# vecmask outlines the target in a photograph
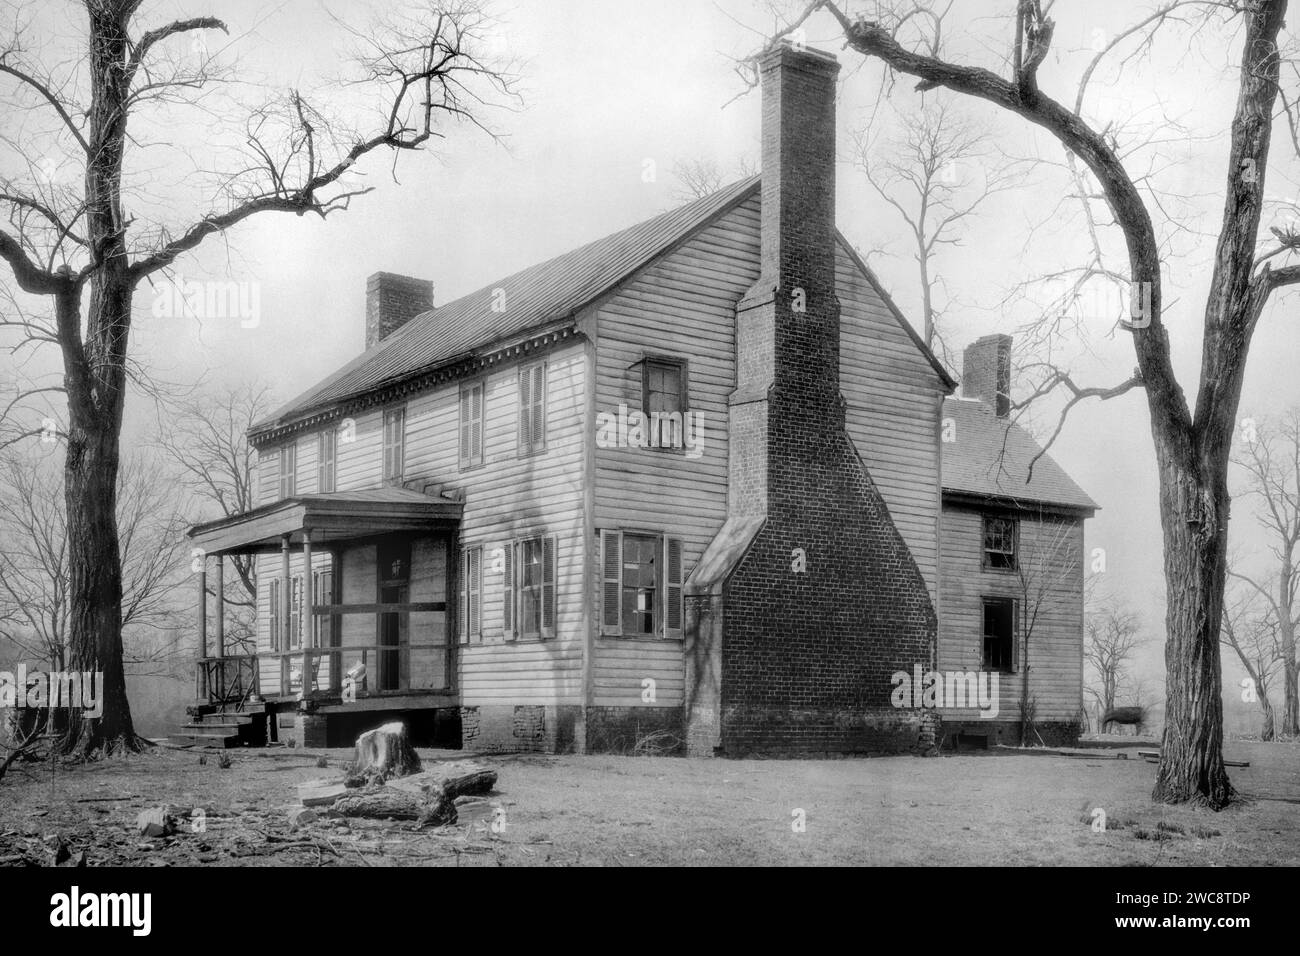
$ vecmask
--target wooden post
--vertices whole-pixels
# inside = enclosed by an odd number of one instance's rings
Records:
[[[214,589],[215,593],[215,657],[224,659],[225,643],[224,610],[224,557],[219,552],[216,557]]]
[[[312,691],[311,651],[314,641],[314,590],[311,534],[309,529],[303,529],[303,540],[304,583],[302,594],[303,622],[302,629],[303,667],[302,687],[304,696]]]
[[[289,651],[292,632],[291,614],[292,608],[290,558],[290,536],[285,534],[282,538],[281,559],[281,595],[280,603],[281,653]],[[289,658],[282,656],[281,682],[283,694],[289,694],[291,683],[290,676]]]
[[[206,702],[208,696],[206,683],[207,633],[206,553],[195,557],[199,567],[196,573],[198,588],[198,602],[197,621],[199,641],[199,664],[198,693],[200,701]]]

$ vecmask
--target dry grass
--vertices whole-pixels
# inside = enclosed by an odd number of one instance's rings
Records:
[[[1148,798],[1156,767],[1143,761],[1055,757],[1025,753],[798,761],[520,755],[483,758],[499,771],[498,794],[466,804],[456,827],[419,830],[410,823],[321,821],[291,834],[285,814],[296,801],[296,783],[322,776],[320,755],[339,767],[349,751],[255,750],[234,751],[229,771],[191,751],[162,750],[76,767],[13,770],[0,788],[0,861],[39,861],[62,837],[75,858],[84,848],[89,864],[163,865],[440,865],[873,864],[1075,865],[1300,864],[1300,745],[1233,742],[1227,756],[1251,761],[1251,767],[1230,771],[1243,800],[1222,813],[1152,805]],[[183,812],[203,807],[207,830],[152,841],[137,837],[131,825],[141,809],[162,804]],[[1106,831],[1093,831],[1091,810],[1099,806],[1106,812]],[[420,751],[423,759],[464,758],[464,753]],[[802,833],[790,826],[798,817],[807,823]]]

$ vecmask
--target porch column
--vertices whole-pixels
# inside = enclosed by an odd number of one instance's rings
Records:
[[[194,560],[198,589],[197,623],[199,642],[199,661],[197,679],[197,694],[200,701],[205,701],[208,697],[206,682],[207,669],[205,661],[207,657],[207,602],[206,579],[206,553],[199,552]]]
[[[290,535],[283,535],[281,551],[280,623],[280,649],[282,654],[289,650],[292,631],[291,613],[292,608],[290,560]],[[281,656],[281,675],[282,693],[289,694],[291,682],[289,676],[290,667],[289,658]]]
[[[216,556],[214,589],[215,593],[215,656],[223,659],[225,648],[224,605],[224,557],[219,552]]]
[[[310,529],[303,529],[303,540],[304,583],[302,600],[303,604],[303,632],[302,636],[303,658],[303,693],[308,695],[312,691],[311,651],[314,641],[314,587],[311,536]]]

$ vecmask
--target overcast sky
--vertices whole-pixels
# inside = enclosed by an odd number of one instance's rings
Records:
[[[676,161],[707,158],[730,170],[756,158],[759,130],[757,95],[744,96],[730,58],[751,52],[771,20],[751,0],[549,0],[496,4],[501,26],[494,50],[522,59],[523,107],[483,117],[506,137],[500,145],[470,127],[449,127],[435,154],[403,155],[395,182],[389,156],[370,157],[358,170],[375,190],[329,220],[270,215],[251,221],[180,264],[185,278],[232,279],[256,287],[261,312],[257,324],[155,317],[148,288],[141,291],[133,345],[161,379],[270,382],[282,399],[301,391],[362,350],[365,276],[380,269],[433,279],[438,303],[671,207],[679,185],[670,172]],[[1172,30],[1121,76],[1102,70],[1092,112],[1112,111],[1159,123],[1161,138],[1153,176],[1184,217],[1182,231],[1170,230],[1166,320],[1189,401],[1194,401],[1206,270],[1222,200],[1239,38],[1215,26],[1199,39]],[[1118,400],[1078,408],[1052,454],[1104,509],[1087,525],[1088,548],[1106,548],[1108,587],[1139,610],[1152,636],[1161,634],[1163,584],[1153,456],[1144,398],[1136,391]],[[957,348],[990,331],[1013,331],[1026,313],[999,304],[1015,283],[1074,261],[1083,249],[1077,216],[1052,213],[1066,186],[1057,165],[1032,169],[1021,188],[1003,194],[970,223],[961,247],[944,250],[937,264],[960,307],[950,309],[945,333]],[[223,0],[219,9],[187,0],[145,5],[145,24],[216,11],[228,22],[242,71],[272,88],[298,87],[313,97],[330,97],[320,80],[345,71],[346,34],[330,13],[360,23],[368,5],[357,2]],[[863,125],[881,90],[882,73],[838,42],[832,21],[811,22],[806,41],[842,58],[838,225],[870,260],[903,311],[916,320],[919,298],[914,263],[897,215],[874,195],[849,157],[852,132]],[[1054,50],[1039,78],[1047,92],[1067,98],[1090,52],[1150,5],[1123,3],[1058,3]],[[1296,401],[1294,297],[1271,305],[1256,337],[1241,417],[1265,417]],[[1110,385],[1126,379],[1134,366],[1131,344],[1100,321],[1057,347],[1085,385]],[[1006,20],[990,20],[1012,4],[967,1],[948,30],[952,57],[997,68],[1009,36]],[[177,152],[153,150],[138,167],[165,182],[169,222],[179,227],[209,208]],[[1060,148],[1016,119],[965,100],[954,101],[1014,155],[1062,162]],[[199,126],[177,126],[177,145],[207,170],[220,163]],[[1279,201],[1295,194],[1296,163],[1278,144],[1268,190]],[[52,3],[40,22],[53,38],[76,35],[79,4]],[[892,89],[889,108],[914,109],[924,100],[905,79]],[[1237,541],[1259,548],[1247,533],[1244,502],[1234,512]],[[1148,652],[1154,680],[1163,669],[1158,638]],[[149,426],[138,405],[131,432],[138,437]],[[1053,419],[1041,412],[1032,418],[1041,435]],[[1150,152],[1135,157],[1129,168],[1146,170]]]

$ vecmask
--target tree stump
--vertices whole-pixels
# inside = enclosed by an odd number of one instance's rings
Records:
[[[411,744],[404,723],[395,721],[364,733],[358,738],[355,749],[353,774],[370,778],[400,777],[419,772],[421,768],[421,761]]]

